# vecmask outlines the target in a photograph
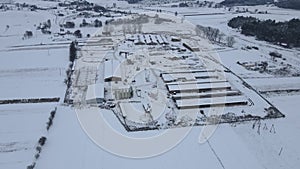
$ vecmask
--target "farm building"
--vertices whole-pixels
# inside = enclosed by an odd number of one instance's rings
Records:
[[[134,44],[137,45],[145,45],[146,43],[144,38],[145,37],[141,35],[137,35],[134,41]]]
[[[167,83],[165,84],[168,85],[176,85],[191,84],[195,84],[210,83],[214,83],[227,82],[227,80],[226,79],[210,78],[206,78],[204,79],[200,79],[188,81],[178,81]]]
[[[155,38],[156,38],[158,43],[162,45],[165,44],[165,43],[161,36],[160,35],[156,35]]]
[[[222,97],[204,98],[186,99],[180,100],[176,100],[175,103],[178,109],[185,109],[204,108],[212,107],[227,106],[232,106],[247,105],[248,103],[247,99],[243,96],[232,96],[230,97]]]
[[[199,47],[195,46],[192,45],[187,42],[186,42],[182,44],[184,45],[183,46],[189,50],[193,52],[197,52],[200,51]]]
[[[167,88],[170,93],[176,93],[193,92],[209,91],[214,90],[227,90],[231,89],[231,87],[230,83],[226,82],[219,82],[217,83],[211,83],[193,84],[185,84],[171,85],[167,85]]]
[[[165,45],[169,44],[169,43],[166,37],[164,36],[159,35],[155,34],[137,34],[131,35],[127,34],[126,36],[126,40],[134,42],[135,45],[156,45],[160,44],[161,45]]]
[[[104,96],[104,84],[102,83],[96,83],[98,84],[93,84],[88,86],[86,94],[86,99],[85,99],[87,104],[96,104],[103,103],[105,101]]]
[[[213,91],[209,92],[195,93],[179,93],[175,95],[172,95],[173,100],[187,99],[198,98],[207,98],[218,97],[235,96],[241,95],[240,91],[232,90],[234,91],[230,91],[224,90],[226,91]]]
[[[165,37],[167,36],[161,36],[163,35],[160,36],[163,41],[163,44],[169,44],[169,42],[167,38]]]
[[[105,82],[117,81],[121,81],[122,80],[121,76],[120,65],[121,63],[119,61],[115,60],[109,60],[104,62],[104,78]]]
[[[171,39],[172,42],[180,42],[181,40],[181,38],[180,37],[172,36]]]
[[[215,72],[201,71],[194,71],[196,72],[191,72],[173,73],[164,73],[160,75],[165,83],[173,82],[181,80],[182,81],[195,80],[199,79],[212,78],[217,78],[218,76],[219,75]]]
[[[133,95],[133,90],[131,86],[125,86],[127,87],[122,87],[117,89],[113,89],[114,91],[115,98],[118,100],[124,99],[128,99],[132,97]]]

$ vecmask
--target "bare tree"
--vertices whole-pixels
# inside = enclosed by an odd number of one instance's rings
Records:
[[[111,31],[108,25],[104,25],[102,33],[103,34],[107,36],[110,36],[111,34],[111,32],[109,31]]]
[[[137,31],[138,26],[137,25],[135,22],[132,26],[132,33],[134,33],[134,35]]]
[[[126,27],[126,32],[128,33],[132,33],[132,28],[130,24],[127,24]]]
[[[226,38],[227,46],[229,47],[233,47],[234,43],[236,42],[233,36],[229,36]]]
[[[143,24],[141,23],[139,23],[138,26],[138,33],[142,33]]]
[[[124,37],[126,33],[126,25],[124,23],[122,26],[122,30]]]
[[[115,30],[113,25],[109,25],[108,28],[110,33],[111,33],[112,35]]]
[[[218,37],[219,37],[220,31],[219,29],[213,28],[211,29],[212,33],[212,40],[216,42]]]
[[[218,42],[221,43],[221,42],[225,36],[225,34],[223,33],[219,33],[218,38]]]

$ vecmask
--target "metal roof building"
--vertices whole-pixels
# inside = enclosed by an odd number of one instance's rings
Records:
[[[104,84],[102,83],[96,83],[98,84],[93,84],[88,86],[85,99],[87,104],[95,104],[102,103],[104,100]]]
[[[167,90],[168,88],[169,92],[175,93],[190,92],[208,91],[213,90],[222,90],[231,89],[231,87],[230,83],[226,82],[221,82],[217,83],[211,83],[193,84],[185,84],[171,85],[167,85]]]
[[[121,76],[121,72],[120,67],[121,63],[119,61],[115,60],[109,60],[104,62],[104,78],[105,82],[116,81],[120,81],[122,80]]]
[[[223,97],[205,98],[188,99],[180,100],[176,100],[176,105],[178,109],[185,109],[202,108],[212,107],[221,106],[226,106],[243,105],[247,105],[248,103],[247,99],[243,96],[233,96],[229,97]]]
[[[180,80],[193,80],[207,78],[217,78],[218,76],[219,75],[215,72],[194,72],[192,73],[165,73],[161,75],[163,80],[165,83],[172,82]]]

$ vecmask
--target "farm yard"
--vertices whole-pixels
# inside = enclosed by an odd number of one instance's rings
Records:
[[[233,29],[227,25],[230,20],[238,16],[250,16],[263,20],[271,19],[282,22],[300,18],[300,11],[280,8],[274,5],[240,6],[227,7],[218,5],[221,0],[210,2],[179,2],[171,0],[163,2],[146,0],[132,4],[125,1],[63,1],[18,0],[1,2],[0,49],[0,168],[50,169],[55,168],[192,168],[234,169],[238,168],[275,169],[298,168],[300,151],[299,144],[298,102],[300,95],[300,52],[298,48],[259,40],[255,37],[242,35],[240,29]]]

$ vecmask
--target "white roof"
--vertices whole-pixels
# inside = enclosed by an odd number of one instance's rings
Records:
[[[196,93],[181,93],[171,96],[176,99],[189,98],[193,97],[196,98],[203,98],[208,96],[211,97],[219,97],[223,95],[224,95],[225,98],[227,94],[227,96],[230,95],[238,95],[241,93],[238,91],[235,90],[231,91],[214,91],[210,92]]]
[[[103,99],[104,99],[104,84],[102,83],[99,83],[90,85],[89,84],[86,95],[86,100],[90,100],[98,98]]]
[[[160,35],[156,35],[156,37],[157,41],[161,44],[165,43],[164,42]]]
[[[113,77],[120,77],[121,79],[120,63],[119,61],[115,60],[107,60],[109,61],[105,61],[104,64],[104,77],[105,79]]]
[[[165,36],[161,36],[162,40],[166,43],[169,43],[167,38]]]
[[[199,79],[191,81],[187,81],[181,82],[183,81],[179,81],[167,83],[165,84],[170,85],[177,85],[181,84],[179,85],[184,84],[195,84],[206,83],[210,83],[223,82],[227,82],[227,80],[225,79],[209,78],[205,78],[203,79]]]
[[[145,39],[143,35],[138,35],[141,42],[145,43]]]
[[[243,96],[232,96],[228,97],[223,97],[205,98],[188,99],[180,100],[176,100],[176,103],[178,107],[185,107],[198,106],[202,106],[219,105],[225,104],[238,103],[242,103],[240,102],[246,103],[247,101],[247,99]]]
[[[168,88],[170,92],[175,91],[180,91],[197,90],[205,90],[216,89],[225,88],[229,88],[231,87],[230,83],[226,82],[221,82],[219,83],[211,83],[195,84],[190,84],[168,85]]]
[[[150,44],[151,43],[150,36],[151,35],[144,35],[145,39],[147,44]]]
[[[219,75],[215,72],[196,72],[192,73],[182,73],[166,74],[162,74],[162,77],[164,81],[172,81],[177,80],[183,78],[181,79],[192,80],[196,80],[198,78],[205,78],[212,77],[216,77]]]

